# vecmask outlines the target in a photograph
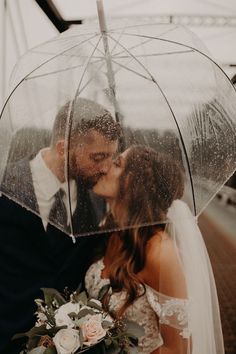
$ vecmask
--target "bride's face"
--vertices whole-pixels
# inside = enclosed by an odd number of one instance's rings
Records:
[[[127,149],[114,160],[111,167],[107,173],[107,174],[100,178],[97,183],[93,188],[93,190],[96,194],[105,198],[109,200],[113,200],[117,197],[119,190],[119,180],[125,166],[125,162],[128,151],[128,149]]]

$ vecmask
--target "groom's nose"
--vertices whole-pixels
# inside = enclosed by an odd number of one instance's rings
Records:
[[[100,172],[105,175],[106,174],[107,174],[112,165],[112,157],[107,158],[105,161],[104,160],[101,167]]]

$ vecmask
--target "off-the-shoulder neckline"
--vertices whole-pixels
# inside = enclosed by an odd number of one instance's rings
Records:
[[[186,298],[179,298],[173,297],[169,295],[164,294],[156,290],[150,286],[148,284],[144,283],[145,288],[148,289],[159,297],[164,297],[168,299],[173,299],[183,301],[188,301],[188,299]],[[102,271],[105,267],[104,261],[104,257],[101,258],[97,261],[100,262],[102,267],[101,268],[100,277],[102,280],[109,281],[109,278],[103,277],[102,276]]]

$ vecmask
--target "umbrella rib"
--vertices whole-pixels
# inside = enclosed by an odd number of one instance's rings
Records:
[[[129,50],[137,48],[142,45],[147,43],[153,40],[155,38],[148,38],[148,39],[140,44],[140,43],[136,45],[129,48]],[[165,31],[158,35],[161,36],[162,36],[172,31],[178,27],[176,26],[173,27],[175,28],[171,28]],[[113,56],[116,56],[125,52],[124,50],[123,50]],[[125,29],[130,27],[128,26]],[[123,35],[123,32],[120,33]]]
[[[101,57],[102,59],[105,55],[105,54],[101,49],[97,48],[95,49],[99,52],[101,52],[99,53],[103,56]],[[88,41],[89,45],[90,44],[94,49],[95,47],[93,43],[90,42],[92,41]]]
[[[170,52],[162,53],[145,54],[143,54],[135,55],[136,58],[149,57],[156,57],[168,55],[183,54],[189,53],[193,53],[195,51],[193,50],[183,50],[181,51]],[[129,56],[124,56],[126,55],[122,56],[117,57],[118,58],[122,58],[120,59],[131,57]],[[114,57],[117,58],[115,57],[117,56],[113,56],[114,59]]]
[[[154,39],[149,39],[145,41],[140,44],[140,43],[130,47],[129,50],[131,50],[139,47],[142,46],[142,45],[147,43],[153,40]],[[125,53],[125,50],[123,50],[119,52],[114,55],[114,57],[118,56],[123,53]],[[116,43],[115,47],[118,45],[117,42]]]
[[[150,38],[151,39],[155,39],[159,38],[159,37],[164,35],[175,30],[175,29],[179,27],[180,26],[176,25],[173,27],[169,28],[169,29],[164,31],[158,35],[158,37],[144,36],[142,34],[142,37]],[[126,29],[132,27],[132,28],[135,27],[140,27],[140,24],[135,24],[137,25],[132,25],[126,26]],[[117,30],[110,31],[110,33],[117,33],[115,32],[119,30],[120,29],[115,29]],[[145,23],[141,25],[145,26],[148,25]],[[132,34],[135,36],[137,36],[137,34]],[[149,25],[147,26],[153,25],[151,24],[147,24]],[[153,23],[154,26],[156,24],[154,23]],[[140,34],[139,36],[141,36]],[[165,24],[166,26],[166,23]]]
[[[63,72],[70,70],[77,69],[75,68],[81,67],[84,65],[82,64],[78,65],[77,65],[67,68],[58,70],[47,73],[37,75],[29,77],[25,79],[27,81],[33,79],[47,76]],[[101,62],[102,57],[101,59],[97,60],[96,59],[93,63]]]
[[[83,91],[94,78],[95,76],[94,74],[81,89],[80,91],[79,89],[78,95],[80,95]],[[104,64],[103,62],[102,65],[99,66],[97,70],[98,71],[101,69]]]
[[[193,180],[192,180],[190,164],[187,153],[182,134],[176,118],[174,112],[166,95],[156,80],[151,74],[147,68],[145,68],[143,64],[127,49],[120,43],[118,44],[133,57],[135,61],[137,61],[140,66],[145,70],[152,80],[157,86],[166,102],[169,108],[177,127],[184,152],[185,155],[188,168],[189,175],[193,198],[194,212],[196,216],[196,206],[195,195],[193,185]],[[116,39],[112,38],[109,34],[109,37],[113,40],[115,40]]]
[[[30,52],[37,54],[46,55],[50,55],[51,57],[52,53],[44,51],[33,50]],[[66,58],[69,57],[74,58],[72,57],[79,58],[77,57],[82,57],[83,55],[68,54],[60,53],[60,56],[65,56]]]
[[[123,66],[120,65],[122,64],[117,63],[117,65],[121,66],[115,70],[114,73],[116,74],[121,70]],[[133,61],[133,58],[130,58],[130,56],[128,56],[125,58],[124,59],[128,58],[129,60],[126,61],[126,65],[127,65]],[[129,69],[127,68],[129,67],[125,66],[126,69]],[[116,61],[113,62],[116,63]]]
[[[124,27],[121,32],[122,33],[119,33],[118,39],[116,43],[115,41],[115,44],[111,51],[111,55],[113,53],[116,48],[118,44],[117,44],[119,40],[120,42],[120,40],[123,35],[126,28],[127,27]]]
[[[148,80],[150,80],[150,79],[141,74],[138,73],[124,65],[121,64],[117,62],[113,59],[111,60],[116,64],[120,66],[120,68],[114,71],[116,72],[114,73],[118,73],[121,69],[122,68],[124,68],[135,73],[140,76]],[[151,56],[167,55],[176,54],[182,54],[190,52],[194,52],[191,50],[187,50],[185,51],[178,52],[172,53],[167,53],[154,55],[150,55]],[[123,56],[118,58],[121,59],[125,59],[127,58],[131,60],[127,61],[126,65],[134,60],[133,58],[127,55],[128,56]],[[134,57],[146,57],[143,55],[138,55]],[[146,56],[149,56],[149,55],[146,55]]]
[[[152,82],[153,80],[153,79],[146,76],[142,74],[137,72],[138,71],[132,70],[133,69],[127,67],[127,66],[121,64],[112,59],[112,63],[113,61],[114,63],[122,68],[123,68],[128,71],[132,72],[137,75],[147,80]]]

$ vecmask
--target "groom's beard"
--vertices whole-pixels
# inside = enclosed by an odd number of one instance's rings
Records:
[[[69,179],[73,179],[77,180],[79,184],[81,184],[88,189],[90,189],[94,186],[95,186],[99,179],[103,176],[104,176],[104,173],[100,172],[93,175],[89,175],[87,169],[79,168],[77,164],[76,165],[76,160],[74,156],[72,155],[70,160],[69,163]]]
[[[84,186],[88,189],[90,189],[94,187],[97,184],[98,180],[105,174],[97,174],[92,176],[88,176],[81,174],[79,175],[78,175],[76,179],[77,179],[78,183],[83,185]]]

